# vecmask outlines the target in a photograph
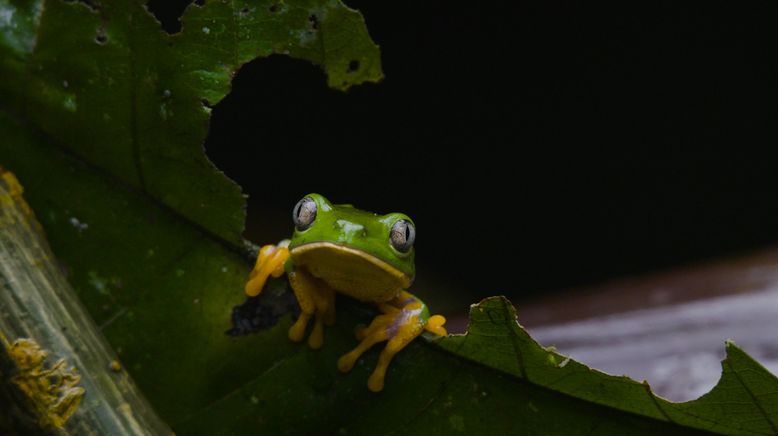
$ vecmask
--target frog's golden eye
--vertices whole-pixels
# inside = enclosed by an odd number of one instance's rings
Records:
[[[317,211],[317,206],[314,200],[308,197],[305,197],[296,204],[293,210],[293,221],[298,231],[303,231],[309,228],[313,223],[316,217]]]
[[[395,249],[402,253],[407,253],[412,247],[415,240],[415,228],[413,224],[405,220],[400,220],[395,222],[390,232],[390,242]]]

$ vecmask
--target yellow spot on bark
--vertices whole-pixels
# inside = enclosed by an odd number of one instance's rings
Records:
[[[85,392],[83,388],[77,385],[81,379],[75,368],[69,367],[64,359],[60,359],[48,368],[45,363],[49,353],[42,349],[34,340],[24,338],[16,340],[6,348],[9,356],[16,365],[18,373],[11,377],[11,381],[27,398],[39,417],[39,424],[43,427],[52,427],[61,429],[77,409]]]

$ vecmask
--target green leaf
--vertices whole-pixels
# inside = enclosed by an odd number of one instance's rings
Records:
[[[105,170],[156,199],[228,243],[241,247],[245,201],[238,187],[210,163],[201,151],[210,115],[210,106],[219,102],[229,91],[231,78],[243,64],[255,58],[284,54],[323,66],[330,86],[340,89],[382,77],[378,48],[370,39],[360,14],[343,6],[340,1],[304,0],[227,1],[213,0],[202,6],[191,5],[183,17],[183,32],[168,36],[139,0],[86,2],[0,0],[0,102],[86,161]]]
[[[515,309],[504,297],[492,297],[471,308],[470,324],[466,335],[449,337],[437,342],[441,347],[454,353],[515,376],[541,387],[617,410],[672,423],[680,426],[730,434],[778,434],[778,379],[730,341],[726,343],[727,358],[722,362],[723,372],[721,380],[711,392],[696,400],[683,403],[674,403],[654,395],[646,382],[640,383],[628,378],[609,375],[588,367],[535,342],[517,322]]]
[[[381,77],[378,48],[370,41],[360,15],[336,1],[262,2],[225,2],[213,0],[186,10],[181,34],[166,35],[138,1],[84,2],[0,0],[0,136],[0,163],[17,174],[58,258],[62,261],[71,283],[141,389],[177,434],[334,433],[688,434],[705,430],[736,434],[775,434],[777,379],[730,343],[721,384],[697,401],[675,404],[653,396],[647,385],[597,372],[536,344],[517,324],[512,306],[502,298],[488,299],[473,308],[469,333],[429,343],[416,341],[394,359],[382,394],[370,393],[364,384],[376,361],[377,349],[367,354],[348,375],[337,373],[336,358],[354,346],[353,325],[370,320],[371,310],[340,298],[337,325],[327,330],[323,350],[314,351],[286,339],[291,317],[286,314],[265,332],[237,337],[228,336],[232,308],[243,303],[242,288],[251,264],[242,246],[243,199],[238,188],[209,163],[201,150],[210,110],[205,104],[216,104],[228,91],[231,76],[245,61],[282,52],[323,66],[331,86],[342,88]],[[287,312],[293,304],[284,280],[277,280],[261,296],[262,317]]]

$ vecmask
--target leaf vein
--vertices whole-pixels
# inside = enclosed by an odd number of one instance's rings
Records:
[[[753,403],[762,415],[764,419],[770,426],[772,428],[773,434],[778,434],[778,425],[775,423],[759,401],[757,399],[755,395],[747,384],[743,380],[737,370],[733,368],[728,358],[726,361],[727,366],[738,381],[745,390],[748,395],[753,399]]]

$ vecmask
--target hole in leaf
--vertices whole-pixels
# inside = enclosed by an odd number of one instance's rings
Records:
[[[326,87],[326,78],[322,70],[305,61],[292,59],[286,56],[276,55],[251,61],[240,68],[232,81],[231,92],[213,106],[208,134],[205,141],[206,155],[217,167],[238,183],[249,196],[245,234],[248,239],[264,242],[285,239],[292,227],[291,211],[300,194],[309,191],[313,183],[305,178],[295,178],[291,183],[270,187],[259,174],[273,174],[272,178],[288,179],[288,169],[282,163],[299,156],[299,147],[316,143],[322,136],[322,130],[301,128],[319,122],[338,124],[342,111],[328,111],[329,105],[344,104],[348,95]],[[336,192],[332,185],[342,185],[339,181],[326,186],[319,183],[316,187],[328,192]],[[346,140],[333,132],[327,139],[336,142]],[[279,146],[256,147],[258,142]],[[363,142],[368,142],[367,138],[359,138]],[[325,164],[337,166],[336,162]]]
[[[108,39],[104,28],[99,28],[95,37],[95,41],[97,44],[104,45],[107,43]]]
[[[269,9],[270,12],[273,13],[277,12],[279,9],[279,4],[274,4],[270,6]]]
[[[213,108],[209,101],[206,99],[202,99],[201,102],[201,104],[205,107],[209,109],[211,109]]]
[[[187,7],[194,2],[191,0],[150,0],[145,4],[146,8],[161,24],[162,29],[169,34],[174,34],[180,32],[182,27],[180,19]],[[196,4],[202,5],[196,2]]]
[[[355,72],[359,69],[360,65],[359,61],[357,60],[353,60],[349,62],[348,68],[348,72]]]
[[[250,13],[250,9],[247,7],[245,7],[240,10],[240,15],[242,16],[246,16]]]
[[[316,14],[313,14],[309,15],[308,20],[312,29],[314,30],[318,30],[319,28],[319,20],[317,15]]]
[[[277,323],[280,317],[291,313],[293,317],[299,316],[299,307],[292,292],[277,293],[277,296],[269,295],[264,291],[272,291],[266,288],[259,297],[248,297],[243,304],[233,307],[231,315],[232,327],[224,333],[229,336],[240,336],[264,330],[273,326]],[[273,286],[273,281],[266,286]]]

